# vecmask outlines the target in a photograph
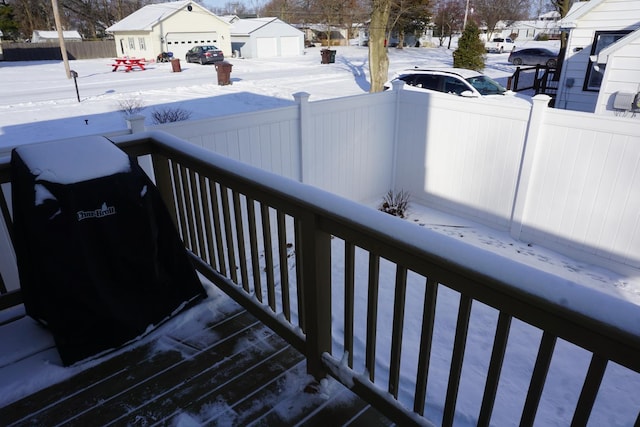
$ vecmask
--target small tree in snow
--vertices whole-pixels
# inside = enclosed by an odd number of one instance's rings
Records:
[[[476,24],[470,21],[465,28],[458,42],[458,49],[453,52],[453,63],[454,67],[463,68],[479,71],[483,70],[485,66],[485,48],[483,43],[479,36],[479,30]]]
[[[389,190],[389,192],[385,195],[381,204],[379,207],[379,210],[394,216],[397,216],[401,218],[405,218],[409,204],[410,194],[403,190],[396,192]]]
[[[160,108],[162,109],[157,109],[152,112],[151,116],[154,124],[162,124],[180,121],[184,121],[190,118],[192,113],[188,111],[181,108]]]

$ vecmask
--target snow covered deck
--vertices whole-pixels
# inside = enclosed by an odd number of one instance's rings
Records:
[[[487,246],[470,246],[462,238],[475,230],[450,225],[459,239],[404,221],[310,186],[237,162],[158,131],[115,138],[119,145],[152,175],[200,277],[209,282],[207,299],[117,353],[64,368],[55,363],[52,346],[38,347],[37,329],[19,331],[20,327],[33,324],[19,313],[5,322],[10,332],[1,337],[0,357],[10,356],[15,363],[0,374],[0,408],[30,394],[24,403],[35,400],[37,409],[25,408],[22,415],[51,410],[48,399],[62,396],[72,424],[87,425],[77,419],[113,403],[119,412],[112,424],[136,423],[150,401],[168,415],[159,422],[200,423],[220,415],[220,423],[244,424],[247,415],[256,425],[288,422],[263,417],[295,417],[291,424],[335,424],[340,418],[365,425],[386,424],[368,404],[398,425],[449,426],[527,425],[631,425],[640,423],[640,309],[629,301],[519,261],[513,254],[487,250]],[[20,294],[0,285],[0,308],[3,314],[19,310]],[[10,182],[8,167],[0,163],[0,182]],[[316,395],[303,392],[313,379],[320,382]],[[26,351],[19,357],[5,346],[10,341]],[[257,381],[255,396],[245,389],[244,380]],[[86,392],[89,404],[78,410],[75,401]],[[12,222],[7,209],[0,204],[6,224]],[[221,332],[243,318],[233,332]],[[278,399],[272,399],[271,390],[281,390]],[[208,398],[219,389],[224,397]],[[352,397],[347,388],[369,404]]]
[[[30,318],[24,317],[20,306],[4,312],[0,322],[0,340],[3,344],[0,359],[0,377],[4,383],[16,380],[15,396],[27,394],[7,405],[0,405],[0,423],[4,426],[33,425],[224,425],[342,425],[383,426],[392,424],[370,406],[336,381],[325,381],[315,387],[313,377],[307,375],[304,356],[262,323],[223,294],[218,292],[160,327],[150,335],[115,352],[65,368],[55,364],[57,357],[51,337]],[[5,393],[2,401],[12,398]]]

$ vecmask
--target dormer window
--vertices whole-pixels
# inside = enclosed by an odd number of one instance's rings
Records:
[[[598,53],[610,45],[616,42],[623,37],[631,32],[627,30],[621,30],[617,31],[596,31],[592,45],[589,63],[586,71],[585,82],[583,90],[588,91],[599,91],[602,81],[606,64],[598,64],[597,61],[593,61],[592,58],[597,58]]]

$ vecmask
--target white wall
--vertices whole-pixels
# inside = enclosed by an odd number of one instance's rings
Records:
[[[488,99],[463,99],[444,94],[425,94],[404,90],[398,126],[398,147],[396,188],[407,190],[416,198],[431,206],[437,206],[465,214],[488,224],[508,228],[520,161],[530,107]]]
[[[485,99],[475,99],[400,90],[312,102],[308,102],[308,94],[297,94],[297,105],[194,122],[181,122],[153,127],[220,153],[363,203],[381,199],[389,189],[406,190],[416,202],[471,218],[481,223],[510,232],[515,238],[553,248],[563,253],[613,269],[640,268],[640,173],[640,120],[547,108],[548,96],[537,96],[532,107]]]
[[[542,132],[534,152],[520,238],[526,241],[536,241],[572,254],[579,252],[588,255],[587,259],[606,259],[629,265],[640,266],[640,123],[634,120],[552,109],[548,109],[544,114]]]

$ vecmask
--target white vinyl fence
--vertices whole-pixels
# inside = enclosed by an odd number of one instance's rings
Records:
[[[296,106],[196,121],[172,123],[153,127],[230,157],[360,202],[379,200],[391,189],[408,191],[415,202],[456,213],[497,228],[510,231],[513,237],[552,248],[570,255],[616,269],[626,266],[640,267],[640,123],[634,120],[547,108],[548,96],[537,96],[532,107],[502,100],[465,98],[400,90],[310,102],[308,93],[295,94]]]

